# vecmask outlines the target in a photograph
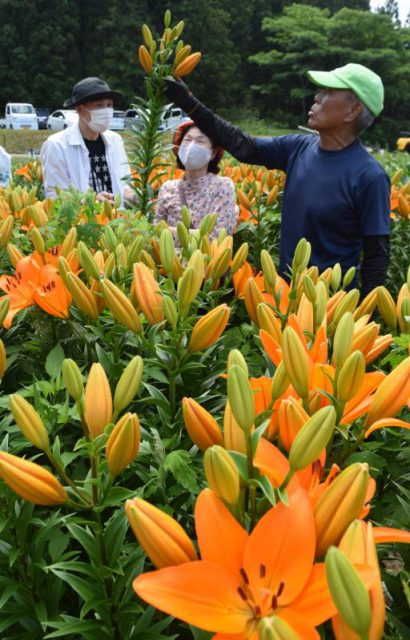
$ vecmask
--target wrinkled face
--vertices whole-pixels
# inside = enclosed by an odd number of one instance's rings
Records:
[[[354,122],[362,110],[361,104],[350,90],[342,89],[323,88],[315,97],[314,102],[308,114],[308,126],[318,131],[334,130],[340,128],[349,123]]]
[[[89,111],[110,107],[113,108],[113,100],[110,98],[104,98],[96,100],[91,100],[79,105],[75,108],[80,117],[82,117],[86,122],[90,122],[91,118]]]
[[[181,146],[188,144],[193,142],[198,145],[203,146],[211,151],[213,150],[212,142],[198,127],[192,126],[187,132],[184,137],[182,141]]]

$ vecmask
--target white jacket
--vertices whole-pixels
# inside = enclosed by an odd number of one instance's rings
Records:
[[[0,146],[0,186],[6,187],[9,182],[11,178],[11,156],[5,151],[3,147]]]
[[[56,197],[56,185],[61,189],[65,189],[72,185],[82,192],[86,192],[89,188],[89,182],[90,164],[88,151],[77,122],[66,129],[52,135],[42,145],[40,154],[43,170],[45,192],[47,197]],[[107,164],[109,169],[114,194],[120,194],[122,204],[124,199],[124,190],[126,183],[122,178],[129,176],[131,172],[121,136],[113,131],[108,130],[101,134],[105,144]]]

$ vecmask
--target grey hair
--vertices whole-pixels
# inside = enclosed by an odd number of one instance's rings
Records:
[[[361,112],[357,118],[355,123],[356,125],[356,129],[358,136],[362,133],[374,123],[375,117],[370,111],[366,105],[362,102],[352,90],[350,90],[350,100],[356,102],[361,105],[362,109]]]

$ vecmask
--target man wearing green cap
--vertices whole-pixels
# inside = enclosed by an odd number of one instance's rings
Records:
[[[279,273],[285,275],[289,270],[295,248],[300,238],[305,237],[312,243],[311,263],[323,270],[339,262],[344,272],[354,265],[361,273],[363,295],[384,282],[388,266],[390,219],[390,185],[388,176],[379,163],[367,152],[358,137],[383,109],[384,90],[381,78],[371,70],[359,64],[349,64],[331,71],[308,71],[308,78],[320,87],[308,115],[308,124],[318,135],[290,135],[266,138],[250,136],[220,118],[198,101],[181,81],[168,80],[167,89],[169,99],[185,110],[201,130],[240,161],[285,171],[287,175],[282,213]]]

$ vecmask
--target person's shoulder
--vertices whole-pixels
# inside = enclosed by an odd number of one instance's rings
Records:
[[[362,177],[368,180],[376,179],[380,178],[384,178],[388,180],[388,175],[385,169],[382,165],[370,152],[361,142],[357,148],[357,152],[360,156],[361,162],[361,172]]]
[[[67,140],[68,136],[68,133],[69,129],[67,128],[50,135],[47,139],[44,144],[58,144],[63,143]]]
[[[228,176],[219,175],[215,174],[208,174],[213,177],[211,179],[216,183],[222,187],[226,187],[229,185],[234,184],[232,179]]]
[[[275,146],[279,146],[290,151],[304,149],[307,147],[318,144],[318,138],[317,134],[285,134],[283,135],[260,138],[267,146],[271,145]]]
[[[118,133],[109,129],[107,129],[104,133],[104,137],[112,143],[123,144],[123,140],[122,136]]]

